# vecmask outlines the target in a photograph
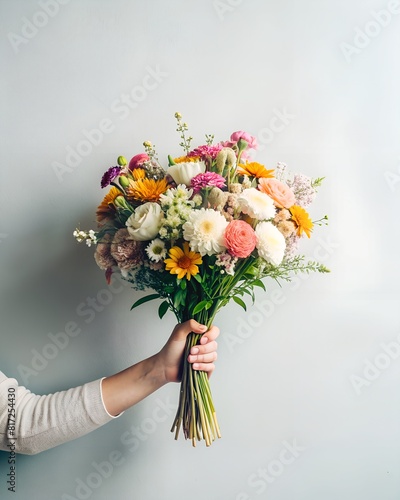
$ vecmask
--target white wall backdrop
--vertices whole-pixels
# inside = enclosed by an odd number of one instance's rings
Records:
[[[16,495],[6,491],[7,453],[0,453],[0,498],[40,500],[75,499],[202,500],[398,500],[400,493],[400,333],[399,294],[400,96],[400,2],[396,0],[134,0],[0,0],[1,101],[0,302],[1,314],[0,369],[37,393],[55,392],[111,374],[159,350],[175,324],[172,315],[160,323],[152,303],[130,314],[129,307],[140,295],[130,290],[114,294],[112,301],[96,312],[88,303],[107,287],[89,249],[77,245],[71,235],[76,226],[94,227],[94,211],[102,197],[98,178],[121,154],[130,157],[142,151],[143,140],[155,142],[161,159],[180,153],[173,112],[181,111],[198,145],[211,131],[221,141],[240,128],[258,137],[261,147],[256,159],[273,169],[278,160],[312,177],[327,176],[312,210],[313,219],[328,213],[329,226],[316,229],[311,240],[303,243],[302,251],[324,262],[333,272],[329,275],[315,275],[283,285],[280,302],[273,302],[269,294],[257,294],[263,309],[251,308],[247,314],[234,304],[227,307],[215,321],[221,329],[218,367],[211,381],[223,436],[207,450],[202,443],[195,449],[181,438],[176,443],[170,431],[179,385],[165,387],[105,427],[85,437],[35,456],[18,456]],[[81,332],[40,367],[34,359],[69,322],[75,322]],[[102,477],[95,469],[104,461],[114,464]],[[21,366],[37,369],[23,380]],[[91,147],[81,146],[90,135]],[[269,292],[278,287],[269,282]]]

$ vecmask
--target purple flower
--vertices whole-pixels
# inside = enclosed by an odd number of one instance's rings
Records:
[[[117,177],[118,177],[121,171],[121,167],[120,166],[116,166],[114,167],[110,167],[104,174],[101,180],[101,188],[105,188],[106,186],[110,185],[113,180]]]
[[[191,186],[193,189],[194,193],[198,193],[201,189],[209,187],[217,187],[221,189],[225,186],[225,178],[218,174],[213,172],[208,171],[204,173],[200,173],[191,179]]]

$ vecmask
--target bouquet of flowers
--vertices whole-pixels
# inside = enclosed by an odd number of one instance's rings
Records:
[[[180,113],[174,113],[184,155],[176,158],[168,157],[168,166],[165,170],[158,160],[155,147],[148,141],[143,143],[145,151],[134,156],[129,162],[121,155],[117,161],[118,165],[108,169],[101,179],[102,189],[111,186],[97,210],[97,230],[83,231],[77,228],[74,235],[79,242],[84,241],[90,246],[95,245],[95,259],[109,283],[113,273],[119,273],[137,290],[150,290],[154,291],[133,303],[132,309],[150,300],[161,299],[157,312],[161,319],[170,309],[180,323],[192,318],[210,327],[219,310],[232,300],[246,310],[245,296],[255,301],[255,286],[265,290],[264,278],[290,280],[291,273],[316,271],[329,272],[321,263],[306,260],[298,251],[299,240],[305,235],[310,238],[314,224],[322,224],[328,217],[313,222],[305,208],[312,203],[322,178],[313,180],[301,174],[292,175],[283,163],[271,170],[251,159],[250,152],[257,147],[256,138],[241,130],[232,134],[229,141],[214,143],[214,135],[206,135],[205,144],[192,149],[187,124],[183,122]],[[171,430],[177,440],[180,430],[194,443],[203,438],[208,447],[220,433],[207,374],[193,370],[186,358],[190,348],[198,343],[201,335],[192,333],[187,338],[178,408]]]

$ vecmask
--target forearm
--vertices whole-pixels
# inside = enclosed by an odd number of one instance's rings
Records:
[[[119,414],[137,403],[167,383],[162,363],[159,362],[159,353],[107,378],[102,381],[102,387],[103,401],[108,413],[114,416]]]
[[[18,385],[17,381],[13,379],[7,379],[0,371],[0,449],[6,450],[8,444],[12,441],[18,453],[27,454],[35,454],[87,434],[113,419],[104,408],[101,395],[101,381],[97,380],[76,388],[43,396],[33,394],[25,388]],[[11,387],[15,396],[15,423],[8,418],[8,405],[7,395]],[[15,425],[15,432],[7,437],[9,424]]]

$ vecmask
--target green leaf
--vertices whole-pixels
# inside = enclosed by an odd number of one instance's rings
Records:
[[[254,276],[258,275],[259,271],[255,266],[253,266],[247,269],[245,274],[250,276]]]
[[[193,275],[193,277],[196,281],[200,283],[202,282],[202,278],[201,278],[200,274],[195,274],[197,275]]]
[[[187,282],[186,279],[182,279],[180,282],[180,286],[182,290],[185,290],[187,286]]]
[[[247,309],[246,305],[243,300],[242,300],[238,297],[237,296],[233,296],[233,300],[239,305],[246,311]]]
[[[206,308],[209,301],[205,300],[203,300],[197,304],[193,310],[193,315],[197,314],[198,313],[205,308]],[[207,309],[210,307],[209,305]]]
[[[139,299],[132,305],[130,310],[131,310],[149,301],[159,298],[161,296],[158,294],[153,294],[146,296]]]
[[[184,305],[185,303],[187,292],[187,290],[186,289],[182,290],[180,287],[174,296],[174,307],[178,309],[180,305]]]
[[[165,315],[169,308],[169,304],[168,301],[163,301],[160,305],[158,309],[158,314],[160,319],[162,319],[164,315]]]
[[[257,286],[261,288],[265,291],[266,291],[266,289],[265,284],[259,279],[257,279],[252,282],[253,287],[254,286]]]

